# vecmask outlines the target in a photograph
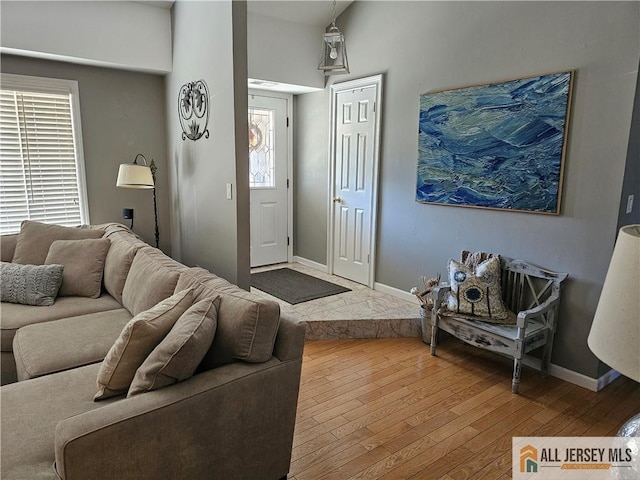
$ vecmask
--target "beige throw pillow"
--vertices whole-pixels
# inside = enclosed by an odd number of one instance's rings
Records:
[[[167,335],[151,353],[137,371],[129,389],[127,397],[146,392],[159,389],[190,378],[210,347],[215,333],[217,322],[217,309],[220,299],[216,297],[203,300],[193,305],[181,316]]]
[[[192,290],[188,289],[177,293],[159,303],[150,309],[137,315],[126,324],[118,338],[107,354],[100,367],[97,379],[98,390],[93,400],[105,399],[126,392],[129,388],[137,370],[147,357],[168,333],[176,322],[192,303]]]
[[[64,271],[59,296],[75,296],[97,298],[101,295],[103,272],[107,253],[110,247],[110,239],[85,239],[83,240],[57,240],[52,243],[45,261],[45,265],[57,264],[64,265]]]
[[[104,233],[101,229],[67,227],[26,220],[21,223],[21,230],[18,236],[12,263],[42,265],[45,261],[52,243],[57,240],[75,240],[93,238],[91,239],[101,238]]]

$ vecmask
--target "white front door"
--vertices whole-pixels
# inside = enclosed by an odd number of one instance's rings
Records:
[[[251,267],[286,262],[288,258],[288,180],[287,99],[262,96],[250,94],[248,115],[249,129],[249,156],[251,255]]]
[[[379,94],[380,84],[373,82],[360,87],[344,89],[345,85],[340,84],[334,85],[333,110],[333,153],[335,158],[333,172],[332,198],[333,210],[332,268],[335,274],[366,285],[373,286],[373,270],[372,261],[375,208],[378,148],[378,134],[377,130],[378,116],[376,110]]]

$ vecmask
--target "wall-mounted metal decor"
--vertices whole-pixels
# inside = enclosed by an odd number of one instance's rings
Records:
[[[416,198],[418,202],[551,214],[559,214],[573,72],[563,72],[503,82],[425,94],[420,97],[419,134]]]
[[[184,140],[188,139],[196,141],[202,137],[209,138],[209,130],[207,129],[209,118],[209,94],[207,85],[202,79],[184,84],[180,89],[178,99],[178,110],[181,127],[183,131],[182,138]]]

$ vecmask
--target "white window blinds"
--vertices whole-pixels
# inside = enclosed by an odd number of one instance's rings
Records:
[[[4,74],[0,91],[0,233],[19,232],[21,220],[27,219],[70,226],[88,223],[83,169],[78,157],[77,138],[73,123],[80,120],[74,117],[72,87],[75,82],[55,80],[47,87],[48,79],[37,79],[34,86],[34,77],[10,76],[10,82]]]

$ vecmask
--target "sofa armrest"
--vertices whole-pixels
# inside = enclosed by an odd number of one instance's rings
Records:
[[[150,478],[271,479],[284,477],[289,471],[302,358],[285,362],[273,358],[267,362],[259,364],[235,363],[204,372],[188,380],[166,388],[126,398],[98,409],[65,419],[58,423],[55,434],[55,454],[57,473],[64,479],[129,479]]]
[[[280,317],[280,322],[274,346],[273,355],[282,361],[292,360],[298,358],[302,358],[303,353],[306,328],[306,322],[298,320],[290,314],[282,313]]]

